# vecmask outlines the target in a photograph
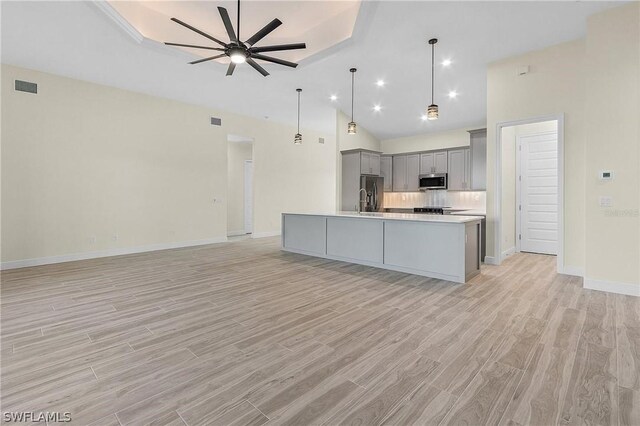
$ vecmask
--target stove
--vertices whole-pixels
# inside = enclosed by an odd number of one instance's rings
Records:
[[[414,213],[425,214],[443,215],[444,213],[444,208],[447,208],[445,207],[417,207],[415,208],[414,209]]]

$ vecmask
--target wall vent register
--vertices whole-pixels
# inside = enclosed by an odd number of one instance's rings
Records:
[[[18,80],[15,80],[15,90],[18,91],[30,93],[37,94],[37,84],[35,83]]]

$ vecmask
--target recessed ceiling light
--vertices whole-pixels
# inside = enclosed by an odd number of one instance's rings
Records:
[[[381,106],[379,105],[374,105],[374,108],[373,106],[374,111],[378,112],[381,111]]]
[[[331,95],[330,98],[331,101],[336,101],[337,99],[337,95]]]
[[[444,67],[448,67],[452,64],[452,60],[450,59],[444,59],[442,62],[442,66]]]
[[[379,87],[383,87],[385,84],[384,80],[380,79],[378,81],[377,79],[376,85]]]
[[[453,90],[449,92],[448,95],[450,99],[455,99],[458,95],[458,93],[454,90]]]

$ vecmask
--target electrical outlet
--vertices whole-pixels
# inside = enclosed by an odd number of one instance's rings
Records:
[[[97,240],[98,239],[94,236],[90,236],[88,240],[91,245],[95,244]]]

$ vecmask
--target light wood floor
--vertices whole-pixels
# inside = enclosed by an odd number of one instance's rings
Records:
[[[555,274],[555,257],[526,254],[513,255],[500,267],[484,266],[481,275],[464,285],[280,252],[277,239],[271,238],[7,271],[2,273],[2,411],[70,411],[75,425],[161,424],[278,425],[392,424],[537,425],[569,424],[640,425],[640,299],[585,290],[579,278]]]

